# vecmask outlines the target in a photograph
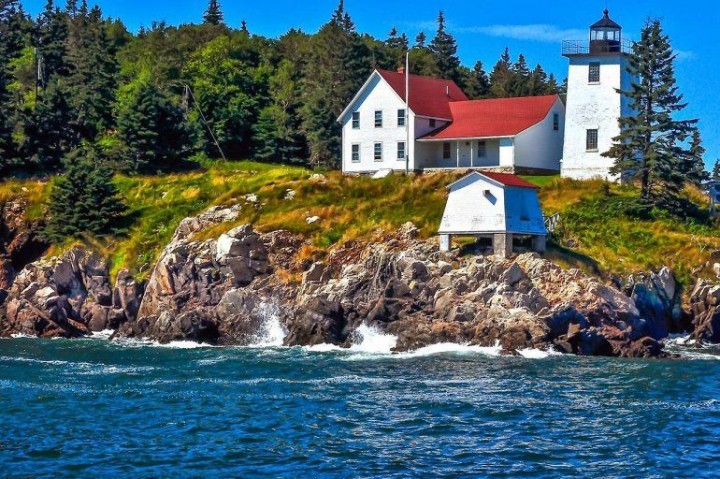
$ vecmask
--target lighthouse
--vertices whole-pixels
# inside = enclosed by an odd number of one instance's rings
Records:
[[[611,19],[606,8],[603,18],[591,26],[589,40],[565,40],[562,46],[562,54],[570,60],[567,84],[567,99],[563,157],[561,165],[562,176],[577,179],[601,178],[613,181],[619,180],[619,176],[609,174],[615,159],[602,156],[613,145],[613,139],[620,134],[619,117],[633,115],[628,99],[617,90],[629,91],[632,83],[632,76],[627,70],[628,56],[631,52],[631,44],[623,39],[621,26]]]

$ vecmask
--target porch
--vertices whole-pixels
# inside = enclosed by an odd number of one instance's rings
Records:
[[[476,139],[440,140],[418,140],[416,144],[415,159],[417,169],[446,169],[469,168],[512,168],[514,163],[514,138],[474,138]]]

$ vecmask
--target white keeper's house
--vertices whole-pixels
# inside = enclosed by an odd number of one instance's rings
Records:
[[[482,100],[469,100],[459,87],[452,81],[376,69],[338,119],[342,126],[342,169],[344,173],[373,173],[384,170],[397,171],[417,171],[441,169],[474,169],[513,173],[559,173],[562,155],[565,121],[565,106],[558,95]],[[409,84],[409,108],[406,108],[406,84]]]

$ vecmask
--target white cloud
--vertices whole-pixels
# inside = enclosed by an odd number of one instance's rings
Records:
[[[529,41],[534,41],[552,43],[559,42],[563,40],[574,40],[586,38],[588,34],[586,30],[574,29],[563,29],[553,25],[545,24],[527,24],[523,25],[497,25],[483,26],[463,27],[455,28],[454,31],[460,33],[475,33],[498,37]]]
[[[698,56],[694,51],[678,49],[673,50],[677,56],[677,60],[680,62],[697,60]]]

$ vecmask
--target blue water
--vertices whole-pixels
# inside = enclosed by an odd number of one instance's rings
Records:
[[[150,477],[333,478],[460,478],[470,477],[579,478],[643,477],[719,477],[720,440],[720,361],[711,354],[699,355],[695,360],[626,360],[554,356],[538,359],[493,356],[481,351],[399,356],[301,349],[167,348],[89,340],[78,341],[0,340],[0,476],[4,478]]]

